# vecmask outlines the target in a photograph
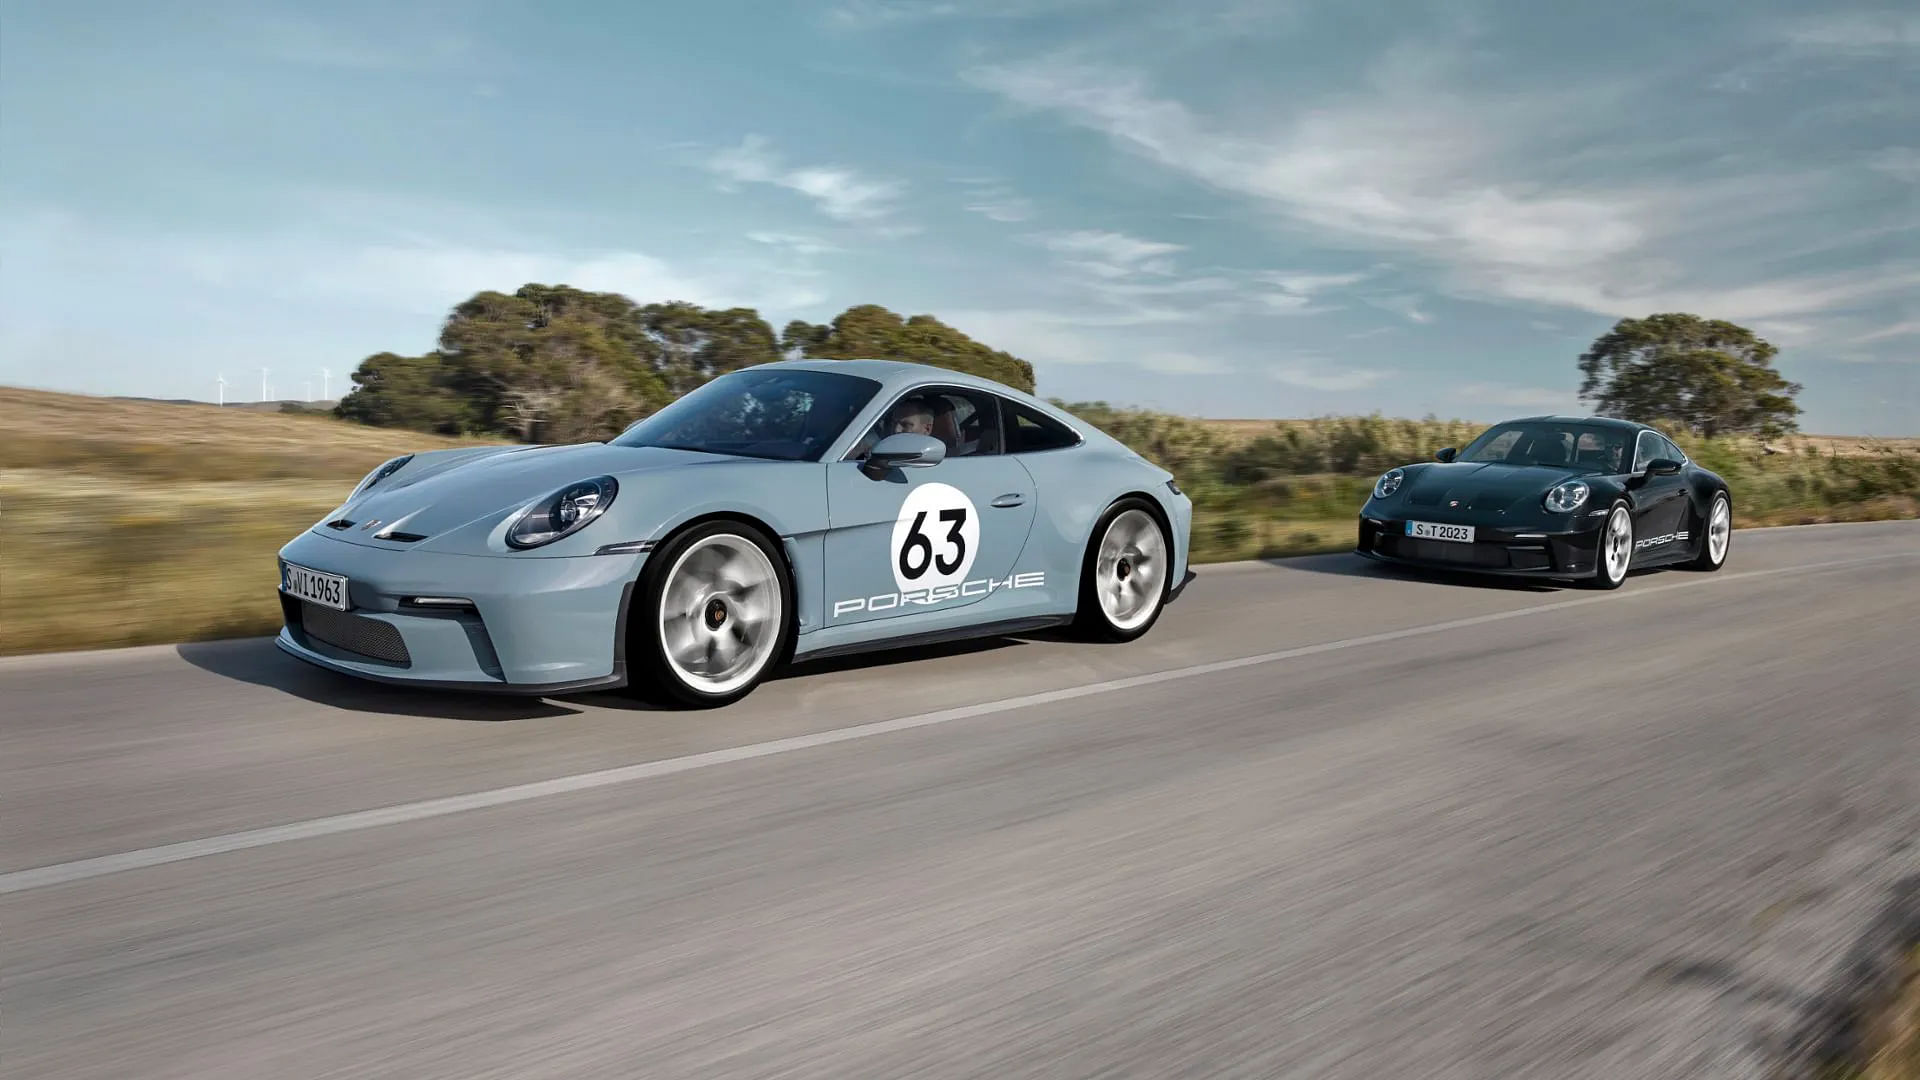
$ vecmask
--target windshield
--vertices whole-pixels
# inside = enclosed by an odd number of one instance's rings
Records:
[[[780,460],[815,460],[880,389],[879,382],[857,376],[806,370],[748,368],[718,377],[692,391],[612,440],[612,445],[668,448]]]
[[[1626,471],[1634,430],[1573,422],[1526,421],[1498,425],[1488,430],[1470,444],[1456,459],[1462,462],[1544,466],[1598,473],[1620,473]]]

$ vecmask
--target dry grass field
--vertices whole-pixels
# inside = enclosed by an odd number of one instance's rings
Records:
[[[335,506],[365,473],[397,453],[477,443],[364,427],[323,418],[193,405],[125,401],[0,387],[0,523],[0,654],[155,643],[271,632],[278,623],[274,555],[281,545]]]
[[[155,643],[266,633],[278,627],[274,554],[284,542],[334,508],[364,473],[398,453],[484,443],[339,422],[324,416],[84,396],[0,387],[0,550],[0,654]],[[1263,437],[1294,430],[1319,462],[1356,432],[1369,432],[1372,457],[1419,461],[1443,440],[1459,441],[1472,425],[1348,418],[1323,421],[1188,420],[1137,413],[1131,418],[1091,417],[1174,471],[1196,498],[1195,559],[1205,561],[1341,550],[1351,543],[1352,518],[1378,463],[1364,458],[1227,482],[1214,475],[1219,464]],[[1916,516],[1910,449],[1901,451],[1904,473],[1865,459],[1881,451],[1860,440],[1821,436],[1819,458],[1799,452],[1767,458],[1721,442],[1709,466],[1724,471],[1747,498],[1735,501],[1743,525]],[[1860,453],[1866,486],[1841,462],[1819,459]]]

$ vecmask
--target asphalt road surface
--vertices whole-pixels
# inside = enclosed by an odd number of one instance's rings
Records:
[[[551,701],[469,698],[370,687],[304,667],[261,640],[0,661],[0,1072],[9,1077],[1552,1077],[1754,1077],[1827,1007],[1861,939],[1920,866],[1920,522],[1739,532],[1723,572],[1652,571],[1612,594],[1424,577],[1339,556],[1206,568],[1142,642],[1107,648],[1045,638],[864,658],[794,671],[719,713],[647,712],[610,695]]]

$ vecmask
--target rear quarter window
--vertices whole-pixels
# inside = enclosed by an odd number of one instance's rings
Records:
[[[1006,453],[1034,452],[1066,448],[1078,444],[1081,440],[1077,434],[1062,424],[1024,405],[1002,399],[1001,406],[1005,421]]]

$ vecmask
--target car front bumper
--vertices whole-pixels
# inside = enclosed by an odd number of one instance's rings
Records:
[[[1423,514],[1422,521],[1475,526],[1475,539],[1472,543],[1419,539],[1406,535],[1406,518],[1363,514],[1359,517],[1355,553],[1374,560],[1411,566],[1509,576],[1544,578],[1588,578],[1596,572],[1602,518],[1576,519],[1572,528],[1544,529],[1537,527],[1491,526],[1479,521],[1448,522],[1444,517]]]
[[[278,561],[348,578],[348,611],[338,611],[280,592],[284,624],[275,642],[283,651],[317,666],[374,681],[445,689],[544,694],[626,685],[623,641],[626,612],[644,555],[525,558],[452,555],[420,551],[395,551],[350,544],[309,532],[282,547]],[[465,600],[463,607],[420,607],[411,601],[419,597]]]

